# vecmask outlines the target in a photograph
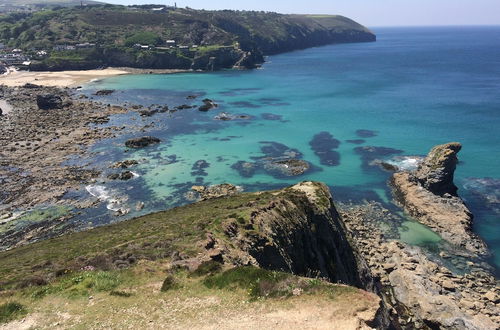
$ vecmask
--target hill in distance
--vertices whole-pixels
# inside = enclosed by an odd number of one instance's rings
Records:
[[[264,60],[262,56],[333,43],[376,41],[375,35],[365,27],[343,16],[327,15],[289,15],[267,12],[222,10],[214,11],[175,8],[155,5],[131,6],[118,6],[106,4],[81,7],[61,8],[30,13],[17,13],[0,17],[0,40],[9,46],[29,50],[50,50],[50,57],[43,59],[41,69],[47,70],[68,69],[87,69],[105,66],[122,66],[165,69],[203,69],[225,68],[234,66],[253,67]],[[53,51],[59,45],[73,46],[80,44],[92,44],[92,49],[65,52]],[[168,40],[175,41],[174,48],[167,44]],[[134,45],[143,45],[148,47],[139,49]]]

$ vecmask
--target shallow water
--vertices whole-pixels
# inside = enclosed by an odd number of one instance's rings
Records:
[[[133,123],[139,127],[152,124],[147,133],[162,139],[162,143],[142,150],[131,151],[124,148],[123,143],[128,137],[143,135],[135,131],[119,138],[100,142],[93,150],[97,155],[86,163],[99,162],[104,169],[114,161],[136,158],[142,164],[132,169],[140,176],[128,182],[98,182],[125,198],[127,206],[132,210],[128,217],[189,202],[185,195],[192,185],[230,182],[242,186],[248,191],[277,188],[303,180],[318,180],[329,184],[336,200],[377,200],[389,206],[391,199],[386,182],[390,174],[372,163],[378,159],[394,159],[394,164],[413,165],[413,160],[397,157],[424,155],[434,145],[456,140],[463,144],[455,180],[476,216],[475,229],[487,242],[495,253],[493,264],[500,267],[500,236],[499,215],[482,195],[497,195],[499,190],[481,189],[480,181],[474,181],[477,187],[465,189],[472,177],[498,179],[500,106],[500,27],[406,28],[375,29],[379,40],[375,43],[334,45],[304,50],[271,57],[261,70],[188,74],[119,76],[88,84],[82,92],[90,95],[97,89],[117,89],[115,94],[97,99],[112,103],[155,104],[174,106],[182,104],[200,105],[203,98],[212,98],[220,107],[205,113],[193,109],[142,117],[135,113],[114,116],[108,125]],[[300,158],[309,161],[313,167],[305,174],[297,177],[285,177],[266,171],[265,157],[291,151],[300,153]],[[438,238],[424,226],[409,222],[401,228],[401,239],[417,245],[434,244]],[[93,225],[117,221],[104,202],[101,207],[85,213],[85,225]],[[222,121],[213,119],[222,111],[232,115],[247,115],[251,118]],[[134,212],[134,206],[139,200],[146,203],[144,211]],[[244,171],[241,166],[244,162],[253,164],[256,170]],[[203,169],[194,165],[201,160],[205,161]],[[189,95],[199,95],[196,100],[185,99]]]

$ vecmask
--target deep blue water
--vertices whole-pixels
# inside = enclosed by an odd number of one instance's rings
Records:
[[[369,163],[375,159],[387,159],[403,155],[425,155],[433,145],[457,140],[463,144],[456,176],[461,195],[466,199],[476,216],[475,229],[487,242],[495,253],[493,263],[500,267],[500,175],[498,171],[500,160],[500,27],[442,27],[436,28],[382,28],[374,30],[379,40],[375,43],[344,44],[319,47],[270,57],[262,69],[247,71],[231,71],[166,75],[140,75],[115,77],[86,85],[84,92],[90,94],[97,89],[109,88],[118,90],[112,96],[98,99],[116,103],[127,101],[133,104],[167,104],[171,107],[185,103],[199,105],[205,96],[219,103],[219,108],[205,113],[193,109],[143,118],[136,113],[114,116],[108,125],[135,124],[139,128],[154,122],[154,127],[148,129],[147,134],[159,137],[163,141],[160,145],[142,150],[124,152],[123,142],[127,137],[144,135],[144,132],[130,130],[128,135],[99,143],[93,150],[98,153],[92,161],[108,164],[112,161],[134,158],[142,162],[135,170],[141,177],[127,182],[104,182],[102,186],[127,199],[122,205],[133,209],[137,200],[146,202],[145,211],[129,213],[128,217],[189,202],[185,195],[193,184],[215,184],[228,182],[239,185],[248,191],[284,186],[303,180],[319,180],[329,184],[336,200],[379,200],[391,208],[391,198],[386,182],[390,174]],[[292,149],[312,164],[312,169],[301,177],[284,177],[265,170],[263,157],[283,153],[283,149]],[[399,229],[404,240],[424,244],[440,241],[428,229],[407,220]],[[114,221],[111,212],[102,207],[86,214],[92,225]],[[249,115],[250,119],[219,121],[213,118],[221,112]],[[257,168],[254,173],[242,172],[235,169],[237,162],[252,162]],[[326,145],[333,147],[323,163],[315,152]],[[361,154],[355,147],[376,146],[372,155]],[[192,168],[198,160],[205,160],[209,166],[205,168]],[[200,95],[197,100],[186,100],[190,94]],[[325,135],[327,131],[333,138],[324,140]]]

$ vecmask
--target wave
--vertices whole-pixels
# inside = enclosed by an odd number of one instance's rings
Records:
[[[126,202],[128,201],[128,196],[124,195],[120,195],[120,194],[113,190],[108,190],[108,188],[104,186],[100,185],[89,185],[85,187],[88,193],[93,196],[97,198],[102,202],[107,202],[106,208],[111,211],[118,212],[123,215],[130,212],[130,208],[127,208]]]
[[[395,166],[399,171],[412,171],[417,169],[418,167],[422,162],[424,158],[425,157],[417,156],[398,156],[394,157],[389,160],[385,161],[385,163]]]

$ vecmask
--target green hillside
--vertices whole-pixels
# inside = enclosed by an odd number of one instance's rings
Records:
[[[60,62],[65,59],[72,63],[84,63],[92,58],[93,63],[87,63],[83,66],[108,65],[165,68],[192,68],[194,58],[210,55],[217,58],[215,67],[228,67],[243,59],[251,66],[255,63],[262,62],[262,55],[272,54],[331,43],[372,41],[376,38],[368,29],[349,19],[341,16],[284,15],[275,13],[243,11],[211,11],[152,6],[137,6],[129,7],[109,5],[90,6],[47,10],[33,13],[13,14],[0,18],[0,40],[10,46],[30,50],[53,50],[56,45],[73,45],[85,43],[95,44],[88,50],[63,54],[52,54],[50,57]],[[134,43],[160,48],[139,51],[133,48]],[[175,40],[177,46],[172,49],[166,49],[167,40]],[[200,68],[204,68],[208,63],[206,57]],[[252,52],[249,58],[247,52]]]

